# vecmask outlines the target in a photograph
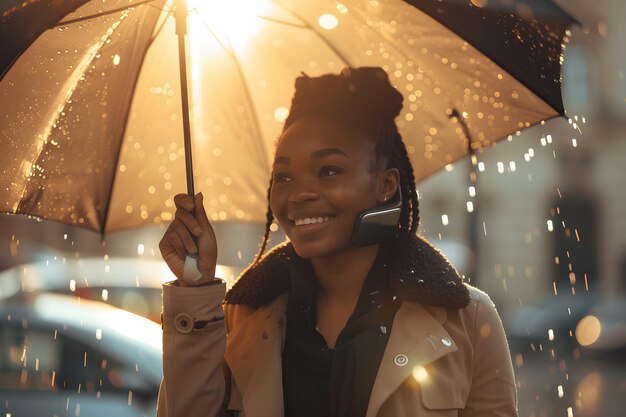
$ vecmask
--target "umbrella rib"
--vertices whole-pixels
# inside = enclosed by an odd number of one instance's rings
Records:
[[[216,41],[224,50],[228,54],[235,64],[239,77],[244,88],[246,99],[251,110],[251,114],[255,131],[257,136],[261,140],[253,141],[259,143],[259,152],[262,156],[266,170],[269,170],[268,162],[269,157],[265,148],[263,145],[263,137],[262,132],[257,115],[257,113],[248,84],[245,79],[244,73],[241,64],[232,48],[227,48],[219,39],[204,19],[200,13],[197,13],[203,24]]]
[[[150,47],[161,32],[165,26],[169,17],[173,15],[171,7],[168,11],[167,9],[167,15],[163,20],[161,24],[158,29],[154,32],[153,36],[150,39],[146,49],[150,48]]]
[[[232,47],[228,47],[224,45],[202,16],[198,11],[198,10],[194,8],[190,12],[195,12],[201,21],[203,25],[208,31],[210,35],[211,35],[224,51],[226,51],[229,56],[231,56],[235,53],[232,49]]]
[[[158,0],[143,0],[128,6],[121,7],[106,11],[78,18],[65,21],[61,21],[54,26],[55,27],[63,26],[69,24],[80,22],[91,19],[116,13],[122,11],[127,10],[134,7],[144,5],[150,3]],[[162,10],[161,7],[157,9]]]
[[[300,24],[300,25],[293,23],[288,22],[273,18],[265,16],[260,15],[256,15],[257,18],[268,21],[273,23],[277,23],[282,25],[294,27],[299,28],[305,28],[308,26],[304,25]]]

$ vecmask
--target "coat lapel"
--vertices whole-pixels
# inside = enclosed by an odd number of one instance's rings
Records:
[[[407,378],[412,377],[414,369],[419,366],[425,366],[441,357],[458,349],[448,332],[442,326],[446,319],[446,310],[439,307],[430,307],[428,310],[419,304],[404,302],[396,314],[389,339],[376,377],[370,398],[366,417],[375,417],[386,399],[396,391]]]
[[[225,360],[229,367],[235,384],[241,395],[242,404],[247,417],[283,416],[283,400],[281,354],[285,335],[286,313],[286,294],[277,298],[270,305],[259,308],[240,323],[234,323],[232,332],[228,334],[228,342],[225,356]]]
[[[258,309],[239,323],[234,323],[234,330],[228,334],[228,342],[225,358],[242,399],[243,407],[248,417],[276,416],[280,417],[284,416],[282,390],[282,365],[281,354],[285,336],[287,294],[283,294],[269,305]],[[417,366],[425,366],[445,355],[458,349],[448,332],[442,326],[447,317],[446,310],[440,307],[424,307],[416,303],[404,302],[396,314],[389,339],[373,386],[366,417],[375,417],[386,399],[393,394],[412,373]]]

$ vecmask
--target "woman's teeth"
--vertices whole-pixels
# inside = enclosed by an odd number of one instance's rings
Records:
[[[301,219],[297,219],[296,218],[295,223],[297,226],[313,224],[319,223],[326,222],[330,220],[330,217],[326,216],[327,217],[309,217]]]

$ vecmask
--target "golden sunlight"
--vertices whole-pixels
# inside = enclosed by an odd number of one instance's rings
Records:
[[[414,367],[412,371],[412,375],[414,379],[418,382],[422,384],[428,381],[429,380],[429,376],[427,371],[423,366],[419,365],[415,367]]]
[[[189,0],[189,20],[190,36],[195,42],[210,37],[215,37],[223,47],[239,50],[246,47],[249,40],[260,31],[262,20],[257,16],[265,14],[268,2],[259,0],[233,0],[225,1]]]

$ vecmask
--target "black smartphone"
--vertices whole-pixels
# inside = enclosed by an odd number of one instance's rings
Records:
[[[354,225],[351,240],[352,246],[358,247],[370,245],[384,242],[393,238],[396,234],[402,207],[402,197],[399,186],[398,190],[390,202],[373,208],[364,210],[357,214]]]

